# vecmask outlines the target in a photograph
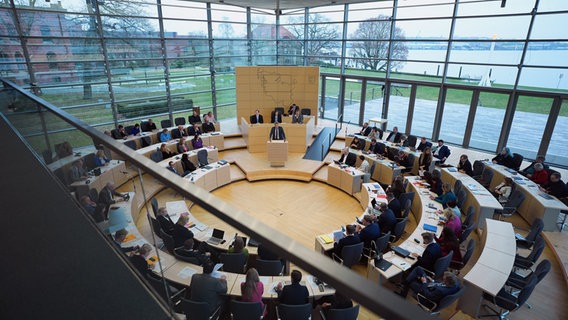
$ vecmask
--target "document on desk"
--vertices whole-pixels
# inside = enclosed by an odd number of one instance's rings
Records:
[[[191,277],[194,274],[198,272],[192,268],[188,267],[186,267],[184,268],[178,272],[178,276],[183,279],[187,279]]]
[[[404,271],[408,270],[411,266],[411,264],[407,262],[402,258],[396,256],[392,258],[390,262],[397,267]]]
[[[324,234],[319,236],[320,240],[324,242],[326,244],[332,243],[334,242],[333,237],[328,234]]]

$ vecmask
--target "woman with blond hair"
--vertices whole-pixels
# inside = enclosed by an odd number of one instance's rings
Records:
[[[241,300],[244,302],[260,302],[263,309],[264,309],[264,305],[262,301],[262,297],[264,290],[264,284],[260,281],[258,271],[254,268],[250,268],[246,274],[245,282],[241,282],[241,293],[242,295]]]

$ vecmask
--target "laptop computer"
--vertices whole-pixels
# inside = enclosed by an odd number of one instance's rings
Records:
[[[333,160],[334,163],[338,165],[342,165],[340,164],[342,163],[337,160]]]
[[[224,232],[225,231],[214,228],[213,231],[212,235],[207,241],[207,243],[214,245],[219,245],[223,239],[224,235]]]

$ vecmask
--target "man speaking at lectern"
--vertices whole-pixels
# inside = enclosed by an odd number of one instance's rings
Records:
[[[275,122],[273,127],[271,129],[270,133],[270,137],[269,137],[271,141],[274,140],[283,140],[285,141],[286,139],[284,131],[282,127],[280,127],[278,122]]]

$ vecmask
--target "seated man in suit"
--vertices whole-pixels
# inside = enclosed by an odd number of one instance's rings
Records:
[[[282,123],[282,114],[278,111],[273,111],[271,119],[272,124],[273,123],[278,122],[278,123]]]
[[[363,126],[359,133],[358,133],[359,135],[368,136],[371,132],[372,128],[369,126],[368,122],[364,122]]]
[[[442,255],[441,248],[439,244],[434,241],[434,235],[429,232],[422,233],[423,244],[426,246],[422,256],[420,256],[416,253],[410,253],[413,257],[417,258],[417,263],[414,265],[417,267],[421,267],[430,271],[434,271],[434,267],[435,263]]]
[[[386,147],[383,143],[377,142],[377,140],[373,138],[371,141],[369,148],[369,152],[379,155],[383,157],[387,155]]]
[[[271,129],[269,137],[270,141],[275,140],[282,140],[286,141],[286,137],[284,131],[282,127],[280,127],[278,122],[274,122],[274,126]]]
[[[261,115],[259,110],[257,109],[255,112],[255,114],[250,116],[250,124],[262,124],[263,122],[263,116]]]
[[[383,235],[384,234],[390,232],[391,232],[392,235],[394,233],[394,229],[397,222],[396,216],[395,216],[394,212],[390,209],[388,207],[387,203],[380,203],[378,206],[378,210],[382,212],[378,218],[378,222]]]
[[[560,199],[568,196],[568,189],[565,183],[561,179],[561,174],[558,172],[552,172],[549,177],[549,182],[543,185],[540,189],[545,192],[555,197]]]
[[[292,116],[292,123],[303,124],[303,116],[300,112],[300,111],[299,107]]]
[[[417,148],[416,146],[416,150],[423,152],[425,148],[430,148],[432,147],[432,143],[428,142],[426,138],[427,137],[421,137],[420,142],[418,146]]]
[[[218,278],[213,277],[212,274],[215,264],[210,261],[206,261],[203,265],[203,274],[195,274],[192,276],[189,294],[189,299],[193,301],[202,302],[207,302],[209,309],[209,314],[212,314],[218,307],[222,305],[222,296],[226,294],[228,290],[226,276],[222,275]]]
[[[296,269],[291,272],[291,284],[289,285],[283,286],[281,281],[276,288],[276,291],[278,295],[278,299],[281,304],[295,305],[299,305],[304,304],[308,302],[309,293],[307,287],[300,284],[302,277],[302,273]]]
[[[201,123],[201,118],[196,109],[195,110],[194,108],[193,113],[188,119],[190,124]]]
[[[388,207],[393,213],[397,219],[402,219],[403,212],[402,211],[402,206],[400,202],[394,195],[392,192],[387,192],[386,194],[388,205],[387,204]]]
[[[400,143],[401,134],[402,133],[398,132],[398,127],[394,126],[392,131],[388,136],[386,140],[393,143]]]
[[[97,205],[105,206],[104,215],[107,220],[108,209],[111,204],[115,204],[117,202],[126,201],[126,195],[120,193],[115,190],[115,184],[112,182],[108,182],[100,191]],[[115,201],[114,196],[120,197]]]
[[[449,149],[445,144],[444,146],[444,141],[440,139],[439,141],[438,139],[438,146],[434,148],[433,157],[434,157],[440,160],[440,163],[444,163],[451,153]]]
[[[530,178],[530,177],[534,172],[534,166],[536,163],[540,163],[543,164],[544,168],[547,169],[548,169],[548,167],[545,163],[544,165],[545,159],[546,158],[542,155],[538,155],[534,161],[528,166],[524,169],[520,171],[521,174]]]
[[[149,131],[152,131],[157,129],[156,125],[153,121],[152,119],[148,119],[147,125],[146,129]]]
[[[335,242],[334,243],[334,248],[333,250],[335,254],[341,258],[343,258],[341,252],[342,254],[342,251],[343,247],[360,243],[361,241],[359,237],[356,233],[356,227],[353,225],[347,225],[346,224],[345,229],[346,236],[342,238]]]
[[[173,233],[174,225],[175,225],[168,213],[166,207],[162,207],[158,209],[157,216],[157,220],[158,220],[163,231],[170,235]]]
[[[200,251],[194,249],[195,244],[193,239],[189,239],[185,241],[183,246],[175,249],[175,253],[181,256],[194,259],[197,265],[202,265],[206,262],[210,260],[211,254],[210,252],[201,253]]]
[[[180,174],[175,167],[174,163],[173,161],[169,161],[167,166],[166,169],[178,175],[180,175]]]
[[[444,274],[441,282],[436,281],[425,274],[424,268],[418,267],[413,269],[405,279],[403,289],[399,292],[395,292],[405,298],[407,295],[409,288],[413,290],[416,294],[420,294],[429,300],[438,303],[445,297],[459,291],[460,285],[459,279],[451,272],[446,271]]]
[[[136,253],[129,258],[130,263],[134,266],[137,271],[144,277],[148,276],[148,271],[154,268],[155,264],[150,264],[146,261],[149,254],[152,250],[152,246],[146,243],[140,247]]]
[[[69,177],[70,177],[71,182],[82,181],[80,180],[85,180],[88,178],[86,170],[83,167],[83,162],[81,159],[77,159],[79,160],[74,161],[72,166],[70,169]]]
[[[182,125],[178,125],[177,128],[179,131],[180,136],[183,137],[187,137],[189,135],[187,129]]]
[[[175,248],[183,246],[184,242],[189,239],[193,239],[194,235],[192,231],[187,228],[186,225],[189,221],[189,218],[187,214],[182,214],[179,218],[174,227],[172,234],[175,244]]]
[[[359,235],[359,239],[364,243],[364,247],[369,248],[371,247],[371,241],[377,239],[381,234],[379,224],[374,221],[375,220],[373,216],[368,214],[365,214],[361,222],[364,227],[358,224],[356,227],[356,231],[357,231]]]
[[[129,232],[125,229],[121,229],[117,231],[116,231],[114,235],[114,241],[116,246],[124,253],[126,253],[138,250],[141,247],[137,246],[123,247],[121,246]]]
[[[190,136],[194,136],[198,134],[202,134],[202,132],[197,123],[194,123],[190,128],[189,126],[188,133]]]
[[[343,148],[342,150],[340,159],[338,160],[340,163],[344,163],[349,153],[349,148]]]
[[[208,116],[207,118],[204,118],[204,122],[202,125],[202,130],[204,133],[215,132],[215,127],[213,123],[209,122]]]

